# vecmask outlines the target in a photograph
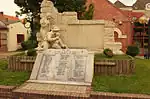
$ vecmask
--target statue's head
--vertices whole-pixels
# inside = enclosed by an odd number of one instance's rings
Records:
[[[45,17],[43,17],[40,21],[41,27],[48,27],[49,25],[49,20]]]
[[[53,32],[57,32],[61,30],[60,29],[58,26],[54,25],[52,29]]]
[[[47,19],[54,19],[53,15],[51,13],[47,13],[46,15]]]

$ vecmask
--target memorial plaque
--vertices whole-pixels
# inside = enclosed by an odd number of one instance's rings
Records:
[[[49,49],[45,51],[44,51],[38,55],[34,65],[34,67],[29,81],[35,81],[53,83],[60,83],[80,84],[86,84],[90,85],[92,81],[93,71],[94,59],[94,55],[93,53],[89,53],[87,50],[83,49]]]

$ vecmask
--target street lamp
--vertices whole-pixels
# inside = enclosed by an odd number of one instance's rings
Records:
[[[139,18],[139,23],[144,24],[148,24],[149,17],[148,19],[145,15]]]
[[[31,35],[29,35],[31,31],[31,26],[30,22],[26,21],[24,22],[24,26],[27,30],[28,39],[30,36]]]

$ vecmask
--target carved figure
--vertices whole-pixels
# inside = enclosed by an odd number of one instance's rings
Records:
[[[58,49],[62,49],[60,48],[64,49],[68,47],[62,42],[62,41],[60,37],[60,31],[59,33],[60,29],[56,26],[53,26],[52,30],[47,32],[47,31],[42,30],[41,32],[40,30],[41,33],[38,33],[37,34],[38,47],[35,49],[39,50],[43,50],[51,48]],[[41,34],[42,34],[42,36],[41,38]],[[48,33],[45,33],[46,32]]]
[[[39,51],[41,50],[44,50],[49,48],[49,44],[46,40],[42,40],[40,34],[41,33],[37,33],[37,34],[38,47],[35,49]]]
[[[39,34],[38,32],[37,34],[36,37],[37,35],[38,47],[37,46],[36,50],[42,50],[50,48],[49,47],[49,45],[45,38],[46,34],[50,31],[49,26],[50,24],[47,18],[48,17],[43,17],[40,21],[41,26]]]
[[[43,40],[47,32],[51,31],[50,30],[49,25],[50,27],[50,23],[47,17],[46,16],[44,17],[40,20],[41,27],[40,29],[40,33]]]
[[[50,45],[50,48],[62,49],[61,48],[63,49],[68,47],[62,42],[62,40],[60,38],[60,31],[59,33],[60,29],[56,26],[53,26],[52,30],[50,33],[49,31],[46,37],[46,38]]]

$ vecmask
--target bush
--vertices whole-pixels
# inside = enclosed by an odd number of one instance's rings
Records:
[[[37,54],[35,49],[31,49],[27,50],[27,56],[36,56]]]
[[[113,51],[111,49],[107,48],[106,49],[105,48],[103,52],[107,57],[111,57],[109,58],[113,57]]]
[[[33,48],[37,47],[37,42],[34,40],[28,40],[21,43],[21,45],[23,50],[33,49]]]
[[[134,57],[139,54],[139,48],[137,46],[133,45],[129,46],[128,47],[126,53],[126,54],[131,56]]]

